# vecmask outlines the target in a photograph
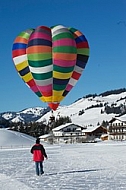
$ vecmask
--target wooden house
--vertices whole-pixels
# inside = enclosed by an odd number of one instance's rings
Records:
[[[91,127],[86,128],[88,129],[84,129],[82,130],[83,142],[95,142],[97,138],[98,139],[101,139],[101,137],[103,134],[107,134],[107,129],[105,127],[99,126],[93,127],[95,126],[91,126]]]

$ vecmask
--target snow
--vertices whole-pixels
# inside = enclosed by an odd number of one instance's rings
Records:
[[[120,117],[120,118],[122,121],[126,121],[126,113],[125,115]]]
[[[29,114],[27,113],[31,114],[40,115],[42,111],[42,108],[40,107],[36,107],[34,108],[28,108],[20,112],[20,113]],[[44,108],[43,109],[44,111]]]
[[[14,119],[10,120],[13,122],[17,122],[15,123],[22,122],[24,121],[22,117],[19,115],[17,115]]]
[[[65,123],[67,124],[63,124],[59,126],[54,128],[54,129],[51,130],[54,131],[58,131],[72,124],[73,123]]]
[[[113,104],[116,107],[120,106],[121,104],[125,106],[126,102],[126,92],[123,92],[119,94],[113,94],[106,96],[102,96],[98,95],[94,97],[92,96],[93,97],[82,98],[72,104],[68,106],[59,106],[57,110],[53,112],[54,117],[57,119],[60,117],[66,117],[66,116],[70,117],[72,123],[79,125],[83,127],[91,126],[97,126],[98,122],[100,125],[104,121],[110,121],[113,117],[117,117],[120,115],[115,113],[111,114],[106,114],[105,109],[105,105],[107,105],[111,107]],[[49,108],[45,109],[40,107],[36,107],[34,108],[28,108],[23,110],[19,112],[12,112],[1,113],[1,116],[6,119],[13,122],[21,122],[21,121],[25,122],[32,121],[30,122],[37,120],[37,122],[42,122],[45,124],[47,124],[49,120],[50,116],[52,116],[52,110],[48,112]],[[126,114],[124,115],[123,116],[124,120],[126,120]],[[102,107],[98,107],[101,103]],[[83,114],[81,115],[78,113],[82,112]],[[42,114],[45,113],[44,115]]]
[[[7,141],[15,143],[15,148],[8,148],[0,149],[0,190],[39,190],[126,190],[126,151],[126,142],[109,141],[103,142],[93,143],[71,144],[64,144],[54,145],[44,144],[48,156],[48,160],[44,160],[44,168],[45,174],[42,176],[35,176],[35,167],[30,150],[31,147],[18,148],[17,144],[18,140],[22,145],[24,141],[28,146],[30,142],[35,143],[26,136],[17,135],[17,133],[13,134],[13,132],[9,132],[6,130],[0,130],[0,146],[2,146],[3,141],[1,140],[5,138],[4,144],[5,146]],[[13,141],[11,140],[13,135]]]
[[[98,128],[99,127],[101,126],[94,126],[96,127],[91,126],[91,127],[86,128],[88,129],[83,129],[82,132],[84,133],[88,132],[92,132]]]
[[[9,113],[11,112],[7,113],[3,113],[2,116],[2,117],[8,120],[12,118],[13,117],[13,113]]]
[[[35,142],[35,138],[32,137],[28,135],[14,131],[9,130],[5,129],[0,129],[0,148],[8,148],[15,147],[19,146],[17,147],[23,147],[30,146],[34,143],[32,142]]]
[[[98,123],[102,124],[103,121],[109,121],[114,117],[119,115],[117,114],[106,114],[105,112],[101,114],[101,110],[104,111],[105,107],[106,106],[100,107],[96,107],[88,109],[86,109],[94,105],[96,105],[102,103],[104,106],[106,102],[109,106],[114,103],[118,106],[121,104],[125,104],[125,102],[126,92],[125,92],[118,94],[114,94],[106,96],[96,96],[94,99],[93,97],[87,98],[82,98],[79,100],[68,106],[62,106],[64,107],[59,106],[57,110],[53,112],[53,114],[55,117],[55,118],[67,116],[71,117],[72,123],[85,127],[92,125],[93,126],[97,126]],[[44,120],[48,121],[51,115],[51,111],[47,113],[39,119],[36,121],[40,122]],[[79,115],[79,111],[82,111],[80,110],[84,110],[84,113],[81,115]],[[126,113],[123,117],[126,119]],[[121,98],[124,98],[122,101]]]

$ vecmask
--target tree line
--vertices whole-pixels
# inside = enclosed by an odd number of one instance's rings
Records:
[[[42,135],[50,133],[52,129],[63,124],[72,122],[70,118],[68,116],[64,117],[59,117],[59,118],[55,120],[55,117],[54,120],[50,121],[46,124],[45,120],[44,122],[27,122],[29,123],[20,122],[14,123],[16,122],[10,122],[4,119],[0,121],[0,127],[3,128],[3,127],[6,128],[6,127],[10,129],[9,130],[17,131],[23,133],[27,134],[34,137],[38,137]]]

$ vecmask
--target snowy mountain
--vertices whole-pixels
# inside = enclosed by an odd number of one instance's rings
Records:
[[[9,111],[9,112],[0,113],[0,121],[3,118],[9,121],[14,122],[28,122],[35,121],[39,119],[41,117],[47,112],[51,109],[47,108],[46,109],[41,107],[36,107],[34,108],[28,108],[23,110],[19,112],[13,112]]]
[[[72,105],[64,106],[59,106],[57,110],[52,113],[52,111],[48,108],[45,109],[41,107],[38,107],[25,109],[19,112],[10,112],[2,113],[0,114],[1,118],[14,122],[27,122],[31,121],[40,122],[48,122],[49,119],[52,114],[56,117],[55,118],[61,117],[68,116],[70,117],[73,123],[79,124],[83,126],[93,126],[99,124],[97,123],[101,124],[104,121],[108,121],[113,117],[120,117],[124,120],[126,120],[126,90],[116,93],[113,91],[110,93],[103,93],[99,95],[88,95],[71,104]]]

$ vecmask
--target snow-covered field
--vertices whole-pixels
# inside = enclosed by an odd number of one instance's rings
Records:
[[[63,190],[126,190],[126,142],[97,142],[99,143],[85,144],[75,144],[53,145],[44,145],[49,159],[44,161],[44,167],[45,175],[36,177],[35,170],[34,163],[32,160],[32,156],[30,152],[30,147],[28,148],[0,149],[0,190]]]

